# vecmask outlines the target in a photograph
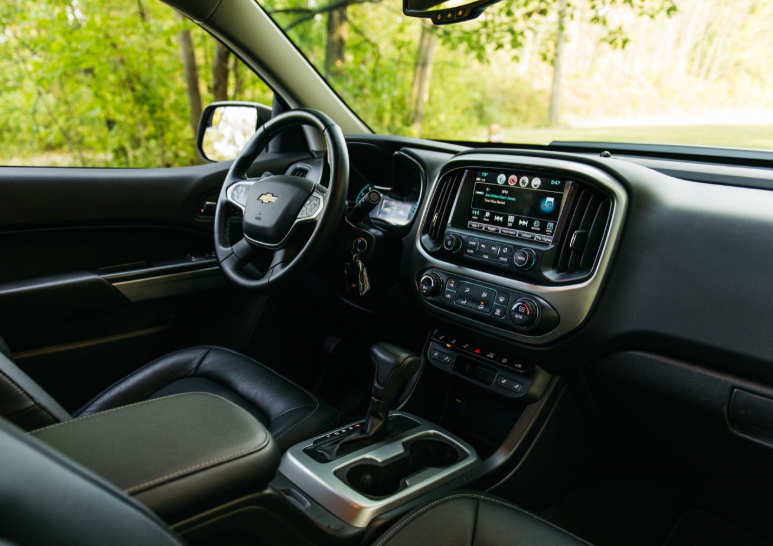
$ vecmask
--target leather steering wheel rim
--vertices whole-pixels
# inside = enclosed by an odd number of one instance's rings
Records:
[[[229,280],[238,286],[256,292],[265,292],[276,289],[307,268],[332,239],[345,209],[349,177],[349,157],[343,133],[330,117],[315,109],[295,109],[276,116],[261,126],[247,143],[233,162],[221,189],[216,208],[214,226],[215,249],[220,268]],[[247,171],[272,138],[288,127],[307,125],[319,130],[325,138],[330,175],[327,188],[300,178],[295,179],[298,184],[310,188],[309,201],[315,196],[319,199],[319,210],[310,218],[301,218],[308,200],[300,211],[291,208],[283,212],[285,221],[293,212],[297,213],[291,228],[279,244],[266,244],[245,236],[232,246],[230,242],[230,215],[235,205],[246,211],[242,229],[246,229],[251,207],[263,207],[272,212],[271,206],[284,196],[264,193],[257,197],[263,185],[272,189],[276,187],[272,182],[276,182],[295,192],[302,192],[288,205],[297,207],[298,200],[304,197],[303,191],[287,186],[293,183],[292,177],[280,175],[254,179],[248,178]],[[300,251],[291,256],[282,248],[299,222],[311,221],[315,224],[312,234]],[[275,251],[271,264],[261,278],[252,278],[243,271],[254,254],[260,247]],[[233,198],[233,189],[240,185],[249,186],[242,205]],[[264,224],[255,224],[256,228],[271,229]],[[256,204],[254,199],[260,199],[262,203]]]

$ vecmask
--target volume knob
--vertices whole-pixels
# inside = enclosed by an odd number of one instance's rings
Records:
[[[454,253],[458,252],[462,247],[462,241],[460,237],[455,234],[447,234],[444,238],[443,243],[443,247],[446,251]]]
[[[426,298],[432,298],[441,294],[443,287],[443,281],[441,276],[434,272],[428,272],[422,276],[419,282],[419,288],[422,295]]]

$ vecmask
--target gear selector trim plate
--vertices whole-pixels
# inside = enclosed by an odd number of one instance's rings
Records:
[[[432,490],[477,467],[480,463],[480,457],[472,446],[453,434],[425,420],[405,412],[390,412],[390,418],[401,416],[417,422],[417,426],[329,462],[320,462],[308,455],[307,448],[325,438],[325,434],[297,444],[289,449],[282,458],[279,471],[300,489],[340,519],[355,527],[366,527],[372,519]],[[430,439],[439,439],[455,446],[461,455],[456,462],[448,466],[426,468],[404,479],[404,487],[392,495],[378,498],[367,496],[355,490],[341,478],[351,466],[364,462],[383,463],[405,455],[411,442],[423,438]]]

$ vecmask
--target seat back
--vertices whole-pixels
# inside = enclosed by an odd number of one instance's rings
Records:
[[[155,514],[106,481],[37,440],[24,434],[21,430],[0,418],[0,507],[0,545],[4,542],[19,546],[35,544],[55,544],[63,546],[101,546],[108,544],[115,546],[182,546],[182,542]]]
[[[0,337],[0,416],[5,418],[26,430],[30,430],[70,419],[70,414],[63,408],[31,378],[26,374],[13,362],[11,354],[4,341]]]

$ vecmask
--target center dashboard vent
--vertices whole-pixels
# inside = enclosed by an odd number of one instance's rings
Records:
[[[426,219],[422,229],[423,239],[427,242],[432,241],[428,246],[436,247],[441,244],[446,226],[448,222],[451,211],[462,180],[464,176],[464,171],[457,171],[443,176],[439,179],[428,208]]]
[[[570,202],[565,221],[566,227],[560,237],[557,247],[558,253],[553,269],[562,276],[584,276],[592,270],[603,242],[610,215],[611,203],[610,197],[604,193],[586,184],[579,184]]]

